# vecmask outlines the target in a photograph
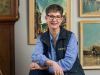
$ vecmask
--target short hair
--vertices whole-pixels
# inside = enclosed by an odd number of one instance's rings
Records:
[[[48,13],[53,12],[60,12],[61,16],[63,15],[63,9],[60,5],[56,4],[51,4],[53,5],[50,5],[47,7],[45,13],[46,11],[46,15],[48,15]]]

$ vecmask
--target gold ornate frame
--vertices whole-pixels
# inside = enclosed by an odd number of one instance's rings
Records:
[[[29,24],[28,28],[29,26],[29,31],[28,40],[29,44],[35,44],[36,42],[36,38],[34,38],[35,34],[34,28],[35,24],[33,23],[35,23],[34,19],[35,19],[34,15],[35,9],[34,11],[35,7],[35,0],[29,0]],[[66,13],[67,11],[66,17],[67,21],[66,25],[67,25],[66,27],[69,31],[71,28],[71,21],[70,23],[71,19],[71,0],[67,0]]]

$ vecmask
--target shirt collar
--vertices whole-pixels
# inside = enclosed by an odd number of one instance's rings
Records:
[[[53,40],[53,37],[51,33],[49,33],[50,35],[50,40],[54,41]],[[60,33],[61,32],[58,32],[57,35],[56,39],[57,41]]]

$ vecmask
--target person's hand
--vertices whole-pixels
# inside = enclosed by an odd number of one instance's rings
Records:
[[[52,67],[54,71],[54,75],[64,75],[64,73],[62,69],[58,64],[57,62],[51,60],[47,60],[46,63],[48,65]]]
[[[37,63],[33,62],[30,64],[30,69],[33,70],[39,69],[39,65]]]
[[[34,62],[33,61],[30,65],[30,69],[33,70],[43,70],[49,68],[45,66],[40,66],[40,65]]]
[[[62,69],[57,63],[53,61],[52,64],[52,65],[54,72],[55,75],[64,75],[64,73]]]

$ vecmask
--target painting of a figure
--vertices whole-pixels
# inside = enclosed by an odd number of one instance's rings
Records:
[[[38,35],[46,31],[47,29],[47,25],[45,19],[45,11],[46,7],[52,4],[58,4],[63,7],[64,10],[63,17],[64,18],[62,23],[65,28],[70,29],[70,0],[30,0],[29,3],[29,44],[31,44],[35,43],[35,39],[36,39]]]
[[[81,63],[84,69],[100,69],[100,28],[99,30],[100,26],[100,22],[98,21],[81,21],[80,24],[80,51]]]
[[[100,15],[100,0],[80,0],[80,16],[85,17],[99,17]]]

